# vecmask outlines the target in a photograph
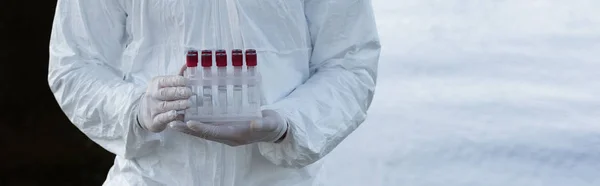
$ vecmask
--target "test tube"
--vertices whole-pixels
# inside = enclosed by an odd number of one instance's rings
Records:
[[[226,81],[227,75],[227,54],[226,50],[224,50],[220,49],[216,51],[216,61],[218,77],[218,88],[217,86],[218,94],[218,103],[220,111],[220,114],[227,114],[227,103],[228,105],[227,96],[227,85],[225,79]]]
[[[248,93],[248,102],[250,109],[255,109],[259,106],[258,103],[258,99],[257,95],[258,91],[256,75],[257,57],[256,50],[252,49],[247,49],[246,52],[246,60],[247,72],[246,77],[247,77],[252,81],[248,81],[247,89]]]
[[[202,84],[202,94],[203,100],[202,98],[204,114],[208,115],[212,115],[213,113],[213,109],[212,84],[211,82],[212,78],[212,73],[211,69],[213,64],[212,61],[212,51],[210,50],[202,50],[201,55],[201,64],[203,68],[203,77],[205,78],[201,78],[204,80]]]
[[[187,68],[186,72],[189,78],[195,78],[197,73],[196,68],[198,65],[198,51],[196,50],[189,50],[187,51],[186,60],[186,64]]]
[[[189,80],[194,80],[197,78],[197,70],[196,68],[198,64],[198,51],[196,50],[188,50],[186,57],[186,64],[187,68],[186,72]],[[193,104],[189,110],[189,114],[193,115],[197,115],[198,113],[199,102],[197,96],[198,86],[196,83],[192,83],[191,87],[190,87],[196,94],[195,96],[191,96],[190,100]]]
[[[242,78],[243,54],[243,50],[239,49],[234,49],[232,52],[232,64],[234,68],[233,75],[234,75],[233,96],[234,101],[233,106],[234,109],[236,114],[241,114],[243,105],[242,98],[242,81],[241,83]]]

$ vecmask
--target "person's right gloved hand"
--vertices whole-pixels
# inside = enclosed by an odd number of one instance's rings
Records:
[[[193,95],[191,89],[187,87],[187,80],[182,76],[172,75],[174,76],[161,76],[153,78],[149,83],[146,91],[140,101],[138,111],[138,121],[141,127],[152,132],[161,132],[170,124],[174,125],[183,124],[181,117],[177,113],[177,111],[182,111],[190,107],[191,103],[188,99]]]

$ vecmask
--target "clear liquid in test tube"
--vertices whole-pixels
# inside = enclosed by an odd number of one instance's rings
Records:
[[[219,110],[218,111],[220,115],[226,115],[227,113],[228,106],[227,93],[227,85],[226,81],[227,75],[227,55],[226,50],[224,50],[220,49],[215,52],[217,69],[218,80],[217,84],[218,84],[217,88],[218,96],[218,106]]]
[[[243,62],[243,51],[240,49],[234,49],[232,52],[232,64],[234,68],[233,75],[233,105],[234,111],[236,115],[242,114],[244,105],[243,102],[243,95],[242,90],[243,92],[242,82],[243,74],[242,70]]]
[[[200,94],[202,95],[202,114],[208,115],[212,115],[214,113],[213,108],[212,82],[213,74],[211,69],[213,64],[212,59],[212,51],[210,50],[203,50],[201,54],[201,63],[203,70],[203,78],[200,78],[203,80],[202,85],[202,90]]]
[[[193,80],[197,79],[197,68],[196,68],[198,64],[198,51],[196,50],[188,50],[186,57],[186,64],[187,68],[185,72],[188,79]],[[191,107],[188,110],[189,114],[193,115],[197,115],[198,113],[198,106],[199,108],[198,102],[199,102],[196,95],[194,95],[189,99],[192,103]],[[198,86],[194,83],[193,82],[190,88],[194,91],[197,90]]]
[[[258,102],[259,102],[258,91],[257,78],[257,74],[256,70],[257,62],[257,57],[256,50],[252,49],[247,49],[246,52],[246,62],[247,70],[245,76],[251,81],[247,81],[248,83],[247,87],[248,99],[248,104],[250,109],[252,110],[256,110],[260,106]]]

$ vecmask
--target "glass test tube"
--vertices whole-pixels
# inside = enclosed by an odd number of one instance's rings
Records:
[[[248,77],[253,81],[249,81],[247,86],[248,96],[248,102],[250,109],[255,110],[259,106],[258,103],[258,99],[259,99],[257,95],[258,91],[256,76],[256,72],[257,60],[256,50],[252,49],[247,49],[246,52],[246,60],[247,72],[246,77]]]
[[[188,50],[186,57],[186,65],[187,67],[186,74],[189,80],[195,80],[197,77],[197,73],[196,68],[198,64],[198,51],[196,50]],[[193,103],[189,111],[191,115],[197,115],[198,113],[198,100],[196,96],[191,96],[190,101]],[[196,92],[198,88],[197,84],[193,83],[192,84],[190,88]]]
[[[213,113],[213,108],[212,85],[210,82],[212,79],[212,70],[211,72],[212,64],[212,51],[210,50],[203,50],[201,54],[201,64],[203,68],[203,76],[202,80],[206,80],[202,82],[202,98],[203,114],[210,115],[214,114]]]
[[[227,97],[227,85],[225,80],[227,77],[227,55],[226,50],[221,49],[216,51],[215,56],[216,54],[216,61],[218,77],[218,88],[217,86],[218,94],[218,99],[219,113],[223,115],[227,114],[227,106],[228,102]]]
[[[234,112],[237,114],[241,114],[243,110],[243,101],[242,96],[243,98],[242,92],[242,90],[243,92],[241,79],[242,77],[243,55],[243,51],[240,49],[234,49],[232,52],[232,64],[234,68],[233,75],[234,79],[233,84],[233,104]]]

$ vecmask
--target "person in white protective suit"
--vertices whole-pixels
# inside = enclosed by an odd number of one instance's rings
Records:
[[[374,93],[380,49],[380,44],[370,0],[101,0],[58,0],[50,42],[49,85],[65,114],[75,126],[92,140],[117,156],[103,185],[221,185],[225,186],[318,185],[323,178],[323,158],[364,121]],[[256,49],[262,78],[263,120],[244,123],[221,123],[205,124],[194,121],[184,123],[177,111],[191,107],[188,99],[193,93],[186,86],[186,79],[179,74],[185,61],[185,53],[188,48],[201,49]]]

